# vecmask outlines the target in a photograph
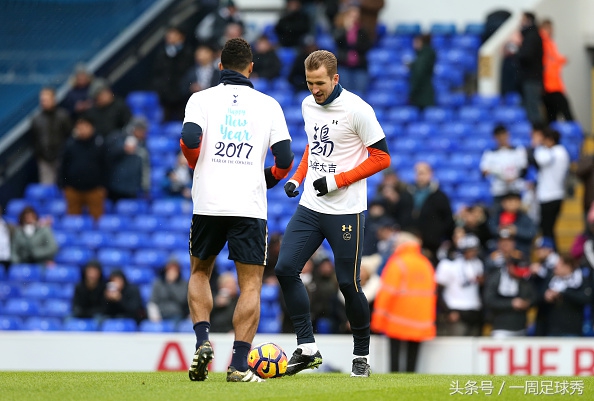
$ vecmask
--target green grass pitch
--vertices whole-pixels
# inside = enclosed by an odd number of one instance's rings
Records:
[[[475,376],[435,375],[415,374],[374,374],[368,379],[350,377],[346,374],[326,373],[302,373],[295,376],[269,380],[264,383],[226,383],[224,373],[212,373],[206,382],[190,382],[186,372],[109,373],[101,372],[0,372],[0,400],[30,401],[39,400],[47,401],[56,400],[116,400],[120,401],[183,400],[212,401],[247,400],[293,400],[322,401],[333,400],[348,401],[353,400],[378,401],[387,400],[412,401],[495,399],[500,400],[537,399],[543,397],[547,400],[594,400],[594,378],[588,377]],[[545,392],[557,391],[552,395]]]

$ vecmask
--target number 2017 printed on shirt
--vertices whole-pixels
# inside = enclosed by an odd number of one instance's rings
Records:
[[[215,153],[217,156],[233,158],[232,157],[242,158],[243,154],[245,159],[248,159],[253,147],[252,145],[243,142],[238,144],[231,142],[227,143],[221,142],[217,142],[215,146],[217,152]],[[244,153],[244,148],[246,149]]]

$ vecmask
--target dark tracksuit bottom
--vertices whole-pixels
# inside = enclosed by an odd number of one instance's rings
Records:
[[[334,254],[335,270],[340,289],[345,299],[346,314],[351,326],[354,340],[354,355],[365,356],[369,354],[370,324],[370,313],[368,301],[362,290],[360,282],[360,260],[362,252],[364,225],[364,216],[363,212],[356,214],[333,215],[316,212],[299,205],[288,225],[282,240],[279,258],[275,270],[278,279],[282,289],[285,302],[296,332],[298,344],[315,342],[310,313],[310,304],[308,294],[304,285],[300,278],[300,273],[304,265],[319,247],[324,239],[328,240]]]

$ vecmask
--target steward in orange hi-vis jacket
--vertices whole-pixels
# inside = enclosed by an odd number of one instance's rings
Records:
[[[413,235],[402,231],[398,236],[394,253],[387,262],[382,272],[381,279],[382,284],[376,298],[371,323],[371,329],[376,332],[384,334],[392,340],[400,340],[412,343],[408,351],[408,366],[406,371],[414,371],[418,347],[418,343],[435,338],[436,332],[435,320],[436,316],[436,286],[434,276],[434,269],[431,263],[421,252],[420,241]],[[398,355],[399,342],[391,341],[392,371],[398,371]]]

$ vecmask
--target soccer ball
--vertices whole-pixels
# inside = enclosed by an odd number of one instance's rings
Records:
[[[282,348],[275,344],[270,342],[266,343],[263,343],[253,347],[248,356],[248,365],[256,374],[262,378],[275,378],[283,376],[285,374],[288,362],[287,357]]]

